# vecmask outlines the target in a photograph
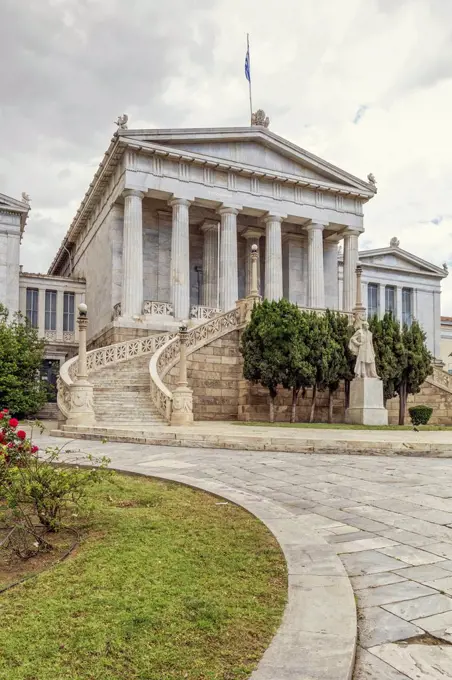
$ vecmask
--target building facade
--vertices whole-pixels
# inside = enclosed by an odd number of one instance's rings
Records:
[[[372,175],[366,183],[270,132],[264,125],[247,128],[168,130],[117,130],[75,218],[49,270],[49,274],[67,276],[72,268],[74,275],[87,280],[86,299],[91,315],[90,341],[93,346],[149,332],[176,329],[181,320],[202,321],[220,311],[227,311],[250,291],[249,258],[252,243],[258,244],[261,294],[271,300],[284,296],[302,306],[317,309],[328,307],[351,310],[355,301],[355,270],[358,259],[358,238],[363,229],[363,206],[377,192]],[[344,241],[343,279],[341,300],[338,291],[338,243]]]
[[[442,359],[441,344],[441,282],[448,274],[446,269],[432,264],[402,249],[397,238],[392,238],[389,247],[363,251],[359,251],[359,261],[362,267],[362,298],[369,316],[377,315],[380,319],[387,312],[392,312],[400,322],[409,325],[413,319],[417,319],[426,333],[426,344],[437,361]],[[340,279],[339,290],[342,285],[342,261],[340,257],[339,275]]]
[[[27,316],[47,342],[47,360],[61,363],[76,352],[78,338],[75,319],[78,303],[85,300],[90,310],[89,348],[99,347],[151,333],[176,330],[182,321],[195,324],[235,307],[236,301],[250,294],[250,246],[258,246],[259,293],[270,300],[284,297],[307,309],[331,308],[350,312],[356,301],[356,268],[358,257],[363,269],[362,296],[370,314],[391,311],[405,323],[416,317],[426,330],[428,346],[436,358],[440,358],[440,285],[447,272],[401,249],[396,238],[388,248],[358,251],[358,239],[364,228],[364,204],[376,194],[375,180],[371,174],[365,182],[275,135],[264,124],[243,128],[132,130],[119,126],[46,276],[19,272],[19,246],[30,206],[25,193],[21,202],[0,194],[0,301]]]

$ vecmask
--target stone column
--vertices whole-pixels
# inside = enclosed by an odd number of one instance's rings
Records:
[[[401,325],[403,322],[403,302],[402,287],[397,285],[396,290],[396,316],[400,323]]]
[[[203,275],[202,304],[206,307],[218,308],[218,222],[214,220],[205,220],[200,230],[204,233],[203,266]]]
[[[88,323],[86,304],[82,303],[78,306],[79,316],[77,320],[79,332],[79,347],[77,377],[70,387],[71,403],[69,416],[67,420],[67,425],[91,425],[95,424],[95,415],[93,405],[93,386],[88,380],[86,345],[86,330]]]
[[[225,312],[235,308],[238,297],[238,276],[237,253],[237,219],[238,209],[224,206],[218,210],[221,217],[220,248],[220,308]]]
[[[258,294],[260,291],[260,283],[261,277],[260,258],[259,243],[262,233],[260,230],[253,228],[248,228],[241,234],[246,240],[246,261],[245,284],[245,296],[251,295],[251,277],[252,261],[251,257],[252,247],[256,245],[258,250],[254,251],[257,255],[257,270]]]
[[[171,250],[171,275],[170,279],[171,291],[171,301],[173,305],[173,310],[174,318],[178,320],[189,319],[190,303],[190,273],[189,250],[189,209],[191,202],[186,199],[176,198],[168,202],[172,209],[172,227]]]
[[[281,216],[269,215],[264,218],[266,226],[265,274],[265,298],[269,300],[280,300],[283,296],[282,256],[281,224],[282,220]]]
[[[323,243],[323,258],[325,289],[325,307],[332,310],[337,310],[339,307],[338,282],[338,243],[336,239],[326,240]]]
[[[294,234],[290,233],[285,235],[283,239],[284,245],[284,272],[283,270],[285,297],[291,302],[301,307],[305,306],[306,294],[303,278],[303,251],[305,242],[305,238],[300,234]]]
[[[123,240],[121,316],[126,317],[133,317],[142,315],[143,295],[143,243],[142,220],[142,201],[145,193],[136,190],[128,189],[123,194],[125,199]]]
[[[352,312],[356,297],[356,269],[358,262],[358,237],[360,232],[356,230],[346,230],[344,237],[344,254],[343,277],[343,311]]]
[[[56,321],[56,336],[57,340],[63,340],[63,327],[64,305],[64,292],[59,290],[57,292]]]
[[[45,336],[45,301],[46,297],[45,293],[45,289],[39,289],[38,296],[38,334],[41,338]]]
[[[311,308],[323,309],[325,306],[324,266],[323,259],[323,230],[325,225],[320,223],[312,223],[307,227],[308,235],[308,305]]]
[[[180,350],[179,373],[179,377],[176,388],[173,393],[171,421],[171,425],[188,425],[193,423],[193,401],[192,390],[188,387],[187,372],[187,349],[186,345],[188,332],[186,326],[181,326],[179,333]]]

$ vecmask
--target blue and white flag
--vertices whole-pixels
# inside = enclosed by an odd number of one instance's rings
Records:
[[[244,67],[246,79],[251,83],[250,66],[250,62],[249,43],[247,46],[247,50],[245,60],[245,67]]]

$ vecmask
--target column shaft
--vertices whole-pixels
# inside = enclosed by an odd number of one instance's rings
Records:
[[[356,301],[356,267],[358,263],[358,240],[359,232],[354,230],[350,230],[345,233],[344,240],[344,255],[343,278],[343,310],[349,312],[353,309]]]
[[[323,309],[325,305],[324,265],[323,254],[323,224],[313,223],[308,228],[308,306],[311,308],[318,308]]]
[[[142,220],[142,202],[144,195],[141,191],[127,190],[123,193],[125,198],[124,217],[123,246],[123,268],[121,314],[126,317],[141,316],[142,312],[143,296],[143,243]]]
[[[203,263],[203,276],[202,305],[209,307],[218,307],[219,300],[218,299],[218,223],[209,221],[200,228],[204,234]]]
[[[171,299],[173,306],[173,310],[174,318],[180,320],[189,319],[190,295],[190,273],[189,250],[189,211],[190,201],[183,199],[174,199],[169,203],[172,207],[172,227],[171,250]]]
[[[284,268],[283,276],[284,286],[284,295],[289,301],[302,307],[305,306],[306,299],[304,281],[304,274],[303,251],[305,244],[305,240],[303,236],[299,234],[287,234],[284,238],[284,246],[283,250]]]
[[[325,307],[336,311],[339,307],[338,282],[338,246],[337,241],[323,241],[323,248],[324,281],[325,293]]]
[[[282,256],[281,226],[282,218],[278,216],[270,215],[265,218],[266,228],[265,274],[265,297],[269,300],[280,300],[283,296]]]
[[[223,312],[229,311],[235,307],[238,296],[238,276],[237,253],[237,218],[238,210],[233,208],[224,207],[219,210],[221,217],[220,250],[220,306]]]

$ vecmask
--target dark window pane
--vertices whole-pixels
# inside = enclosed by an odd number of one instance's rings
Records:
[[[379,288],[378,284],[370,283],[368,285],[368,302],[367,306],[369,318],[375,316],[373,315],[378,315],[379,297]]]

